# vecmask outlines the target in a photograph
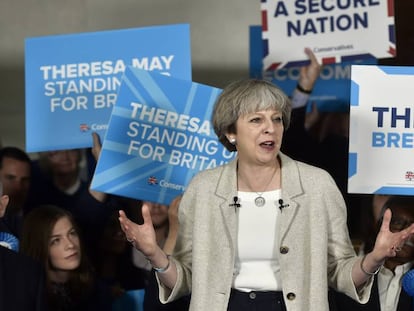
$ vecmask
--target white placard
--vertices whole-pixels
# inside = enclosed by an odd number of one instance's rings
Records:
[[[303,52],[305,47],[311,48],[318,59],[324,64],[352,61],[369,57],[382,58],[396,57],[396,50],[394,24],[394,8],[393,1],[370,0],[356,1],[308,0],[263,0],[261,4],[262,14],[262,37],[264,41],[265,50],[264,66],[265,70],[273,70],[286,66],[299,66],[308,60]]]
[[[350,143],[349,150],[349,169],[348,192],[353,193],[410,194],[414,194],[414,95],[413,91],[414,81],[414,67],[386,66],[352,66],[351,73]]]

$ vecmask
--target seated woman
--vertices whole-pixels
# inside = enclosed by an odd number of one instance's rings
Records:
[[[85,254],[77,228],[71,214],[67,211],[59,207],[51,205],[44,205],[32,210],[24,219],[20,248],[21,252],[37,260],[44,266],[46,274],[46,289],[48,301],[48,309],[56,311],[83,310],[91,311],[96,310],[111,310],[112,302],[109,289],[102,284],[94,277],[92,268]]]

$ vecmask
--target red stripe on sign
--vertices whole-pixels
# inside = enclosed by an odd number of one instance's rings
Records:
[[[388,17],[393,16],[394,16],[394,0],[388,0],[387,4],[388,8]]]
[[[388,52],[389,54],[395,57],[396,55],[396,49],[390,46]]]
[[[281,63],[273,63],[265,70],[268,71],[273,71],[277,70],[277,69],[280,64]]]
[[[322,58],[322,64],[331,64],[335,63],[335,57],[330,57],[326,58]]]
[[[261,11],[262,25],[262,31],[266,31],[268,30],[267,15],[267,11],[265,10],[263,11]]]

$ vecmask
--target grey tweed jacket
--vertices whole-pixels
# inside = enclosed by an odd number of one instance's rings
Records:
[[[282,193],[284,204],[288,204],[281,213],[278,229],[279,242],[278,246],[283,292],[288,311],[328,311],[328,285],[344,293],[361,302],[368,301],[372,284],[372,280],[359,292],[355,289],[351,277],[351,269],[357,258],[349,237],[346,220],[346,208],[343,198],[334,181],[326,171],[294,160],[280,152]],[[165,303],[191,292],[190,310],[199,311],[226,311],[233,278],[237,240],[237,210],[230,205],[237,194],[237,178],[236,174],[237,158],[228,164],[201,172],[192,179],[184,195],[179,208],[180,229],[175,251],[172,258],[177,266],[178,279],[174,288],[170,290],[160,285],[160,300]]]

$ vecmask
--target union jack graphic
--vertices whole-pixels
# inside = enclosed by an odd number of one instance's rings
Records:
[[[89,130],[89,126],[86,124],[80,124],[80,128],[79,126],[81,132],[85,132]]]
[[[405,174],[405,179],[408,181],[410,181],[414,180],[414,172],[412,171],[407,171]]]
[[[149,185],[154,185],[158,184],[158,181],[156,177],[155,176],[151,176],[147,179],[149,180],[147,181]]]

